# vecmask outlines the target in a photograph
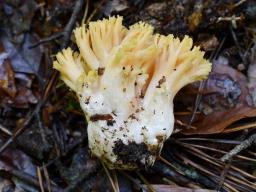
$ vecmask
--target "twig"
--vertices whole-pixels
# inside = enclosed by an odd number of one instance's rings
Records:
[[[113,176],[113,180],[116,187],[116,190],[117,188],[119,192],[120,191],[118,179],[116,172],[116,170],[114,169],[112,170],[111,171]]]
[[[51,185],[49,175],[46,167],[45,166],[44,164],[42,168],[43,168],[44,175],[46,179],[46,183],[48,190],[48,192],[49,192],[53,191],[51,189]]]
[[[234,7],[237,7],[246,2],[248,0],[241,0],[235,4]]]
[[[222,186],[224,182],[224,175],[228,179],[230,178],[234,180],[234,179],[238,179],[240,180],[239,183],[241,183],[243,179],[243,181],[248,183],[248,181],[245,177],[254,180],[255,182],[256,178],[254,176],[245,172],[230,164],[226,164],[224,171],[227,172],[230,174],[228,175],[224,174],[224,172],[223,173],[219,182],[219,184],[222,183],[221,187]],[[187,148],[185,150],[192,155],[198,154],[196,156],[201,159],[212,165],[214,165],[217,169],[217,167],[223,169],[224,164],[218,159],[210,155],[209,155],[201,150],[196,148],[196,146],[190,145],[186,146],[186,145],[183,146]],[[239,173],[244,176],[244,177],[240,177],[238,173]],[[223,182],[221,182],[222,180]],[[228,170],[229,169],[231,170]],[[237,178],[234,178],[235,177]]]
[[[243,64],[246,64],[246,61],[243,54],[242,55],[242,50],[241,46],[240,46],[236,35],[231,25],[230,26],[230,31],[233,38],[235,44],[238,49],[238,51],[239,55],[243,62]]]
[[[193,122],[198,108],[200,104],[202,98],[202,94],[201,93],[203,90],[207,81],[208,80],[203,80],[205,81],[200,82],[200,84],[197,96],[196,95],[196,100],[194,105],[192,115],[188,124],[187,129],[190,129]],[[214,51],[211,55],[209,60],[213,60],[216,59],[219,53],[219,52],[223,45],[226,39],[226,37],[224,37],[217,49],[217,50]]]
[[[63,32],[58,32],[60,33],[56,33],[48,37],[43,38],[38,41],[27,48],[31,49],[36,47],[42,44],[55,40],[62,37],[63,36]]]
[[[7,135],[12,136],[12,133],[6,128],[0,124],[0,130],[7,134]]]
[[[11,137],[1,146],[0,150],[0,154],[13,142],[13,138]]]
[[[213,55],[211,55],[212,60],[216,60],[219,55],[220,51],[223,46],[225,41],[226,41],[227,35],[225,36],[224,37],[221,41],[221,42],[216,51],[215,50]]]
[[[139,188],[146,191],[148,189],[143,185],[137,180],[132,177],[133,176],[127,175],[129,174],[124,171],[119,170],[119,174],[120,173],[125,177],[131,181],[131,182]]]
[[[196,113],[201,101],[202,96],[201,92],[202,92],[205,86],[206,82],[206,80],[205,80],[201,82],[200,83],[199,89],[198,91],[199,93],[197,94],[195,103],[192,115],[190,119],[189,123],[187,127],[187,129],[190,129],[194,120]]]
[[[222,161],[224,162],[231,159],[231,158],[239,153],[243,150],[244,150],[253,145],[256,144],[256,134],[251,135],[248,139],[247,139],[243,141],[240,145],[238,145],[229,152],[222,157],[221,160]]]
[[[136,173],[139,177],[144,183],[147,187],[149,192],[155,192],[154,188],[152,186],[141,173],[137,171]]]
[[[105,165],[106,164],[102,161],[100,161],[105,171],[110,182],[114,192],[119,192],[119,188],[116,188],[116,186],[109,172],[109,171]]]
[[[42,176],[41,172],[39,167],[37,165],[37,172],[38,180],[40,187],[41,192],[44,192],[44,190]]]
[[[23,122],[21,126],[16,129],[13,134],[12,137],[9,138],[3,145],[4,146],[1,146],[0,150],[0,154],[13,142],[15,138],[23,132],[25,128],[30,122],[33,118],[34,115],[38,112],[42,105],[42,102],[39,102],[35,109],[27,115],[25,122]]]
[[[224,154],[227,152],[219,149],[217,149],[201,145],[192,144],[184,143],[177,142],[177,144],[181,144],[181,145],[189,148],[193,147],[201,149],[204,149],[208,151],[218,152],[219,153]],[[254,158],[252,158],[240,155],[237,155],[237,158],[243,160],[254,162],[256,162],[256,159]]]
[[[74,7],[74,10],[69,21],[65,27],[63,33],[63,43],[61,47],[62,49],[67,47],[67,46],[69,42],[72,31],[75,24],[75,22],[77,19],[79,12],[82,10],[84,2],[86,1],[82,0],[77,0],[77,1]]]
[[[39,112],[35,114],[37,121],[39,129],[39,131],[41,135],[43,143],[46,144],[46,137],[44,129],[44,126],[42,121],[41,116],[39,113]]]
[[[204,141],[216,143],[229,144],[234,144],[236,145],[241,143],[241,141],[229,140],[223,139],[219,139],[213,138],[215,139],[208,138],[192,137],[188,138],[178,138],[177,141],[196,141],[196,142],[200,141]]]
[[[85,9],[82,21],[82,24],[85,23],[86,18],[87,18],[89,6],[89,0],[87,0],[86,3]]]
[[[174,165],[176,163],[171,162],[171,163],[167,161],[163,161],[163,158],[161,158],[161,161],[156,161],[153,167],[149,168],[156,174],[159,174],[166,177],[170,179],[174,182],[178,184],[182,184],[182,185],[186,186],[189,184],[191,184],[191,179],[186,177],[184,173],[184,172],[179,169]],[[162,161],[164,162],[161,162]]]
[[[256,122],[252,123],[251,123],[243,125],[236,127],[235,127],[228,129],[225,130],[221,133],[230,133],[243,130],[248,129],[246,130],[253,128],[255,128],[256,126]]]
[[[211,189],[213,189],[216,187],[217,181],[214,180],[214,182],[210,177],[204,176],[206,175],[199,173],[201,172],[190,168],[192,167],[190,166],[194,167],[194,165],[189,165],[188,161],[191,159],[187,159],[184,155],[180,150],[178,151],[174,148],[171,150],[168,148],[164,150],[166,150],[166,155],[164,158],[170,163],[167,165],[171,166],[169,165],[175,166],[175,169],[177,169],[186,177],[193,181],[198,183]],[[184,143],[181,143],[173,139],[168,141],[172,142],[170,144],[174,145],[175,144],[181,145]],[[188,152],[190,152],[190,154],[194,154],[195,153],[190,150],[185,150]],[[205,170],[206,172],[204,173],[208,174],[208,172],[213,173],[207,170]],[[186,160],[184,159],[185,157],[186,159]]]
[[[195,163],[195,162],[190,159],[189,159],[184,156],[179,155],[181,154],[177,154],[177,155],[181,160],[186,162],[186,164],[191,166],[196,169],[205,174],[209,174],[207,175],[209,176],[203,179],[206,179],[210,181],[210,179],[214,181],[216,183],[218,182],[216,181],[218,181],[220,177],[215,173],[211,170],[211,171],[209,170],[204,166],[200,164]],[[236,190],[232,185],[235,185],[236,183],[232,182],[234,181],[229,181],[228,183],[228,181],[224,183],[224,186],[230,188],[232,192],[233,191],[237,191],[238,192],[238,190]],[[200,182],[203,177],[196,181]],[[226,188],[224,188],[220,191],[228,191],[224,189]],[[213,187],[214,189],[216,185],[216,184]],[[231,185],[228,184],[233,184]]]
[[[54,141],[56,145],[60,151],[61,157],[64,153],[65,155],[65,151],[64,144],[65,143],[61,133],[62,131],[62,130],[58,128],[62,126],[60,125],[59,121],[56,121],[58,122],[54,123],[52,127],[53,131],[53,136],[55,137],[55,141]]]
[[[97,8],[93,10],[93,11],[88,18],[85,23],[87,25],[92,19],[97,12]]]
[[[225,180],[231,166],[231,161],[229,161],[225,166],[223,172],[222,170],[222,174],[221,174],[219,182],[217,188],[216,186],[216,191],[220,191],[222,189],[225,182]]]
[[[191,129],[197,129],[197,127],[190,125],[192,124],[189,125],[185,123],[184,123],[181,121],[177,119],[175,120],[175,124],[176,124],[183,127]],[[194,114],[196,114],[195,112]],[[194,119],[194,118],[193,117],[193,119]]]

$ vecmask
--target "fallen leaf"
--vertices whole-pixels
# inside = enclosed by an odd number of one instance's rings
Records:
[[[10,148],[8,148],[1,154],[0,159],[0,170],[8,171],[13,170],[21,170],[26,173],[33,176],[36,176],[36,171],[35,167],[32,162],[30,157],[28,156],[24,153],[19,150]]]
[[[125,0],[110,0],[112,1],[107,1],[107,2],[104,6],[102,12],[107,16],[111,15],[114,11],[114,13],[118,12],[123,11],[128,8],[128,2]]]
[[[18,86],[17,88],[17,92],[15,96],[15,97],[2,96],[0,101],[0,105],[5,106],[7,106],[17,108],[28,108],[29,106],[29,104],[34,104],[38,103],[38,99],[39,95],[38,94],[36,95],[33,93],[31,89],[22,86]]]
[[[32,89],[29,89],[25,87],[18,87],[18,93],[13,102],[13,104],[17,107],[22,107],[20,108],[28,107],[28,104],[36,104],[38,102],[38,98],[35,96],[31,90]]]
[[[0,154],[0,172],[1,176],[10,173],[10,176],[12,172],[20,172],[28,175],[34,177],[36,177],[36,168],[32,161],[32,159],[27,155],[21,151],[10,147]],[[22,179],[20,179],[13,177],[8,176],[7,179],[2,179],[0,176],[0,191],[7,191],[20,192],[25,190],[23,189],[27,189],[25,182],[24,183]]]
[[[5,105],[12,106],[18,108],[26,108],[31,104],[35,104],[39,101],[38,100],[37,96],[32,92],[31,87],[33,78],[27,74],[23,73],[15,73],[14,69],[13,68],[13,62],[17,64],[18,61],[14,59],[10,60],[10,54],[7,53],[3,43],[0,40],[0,103],[1,105]],[[18,58],[21,59],[21,63],[23,63],[22,58]],[[38,57],[35,54],[34,58]],[[23,64],[20,66],[24,67]]]
[[[33,125],[32,125],[30,129],[25,129],[23,133],[15,140],[15,143],[20,147],[18,148],[26,152],[26,154],[30,156],[39,161],[40,160],[44,160],[50,157],[52,155],[50,154],[55,154],[53,149],[54,147],[54,142],[51,136],[52,132],[52,131],[44,129],[42,130],[38,127],[37,122]],[[19,126],[18,124],[17,127]]]
[[[202,19],[202,14],[201,10],[198,10],[194,12],[188,17],[189,29],[191,32],[195,31],[200,23],[201,23]]]
[[[215,50],[219,44],[218,39],[217,40],[216,36],[207,34],[200,34],[198,38],[199,39],[197,44],[203,49],[201,50],[208,51]]]
[[[202,93],[202,98],[198,109],[203,113],[196,115],[195,122],[191,125],[197,129],[183,129],[181,133],[188,134],[210,134],[219,133],[223,131],[226,127],[239,120],[248,117],[256,117],[256,108],[250,105],[251,101],[248,97],[249,92],[247,86],[247,79],[243,74],[232,68],[227,65],[223,65],[218,63],[214,65],[213,70],[208,79],[205,87]],[[188,124],[190,116],[181,117],[177,115],[177,119]],[[198,90],[198,86],[190,86],[191,92],[195,92]],[[193,100],[190,95],[188,100]],[[193,103],[190,104],[193,106]]]
[[[37,36],[33,34],[26,34],[23,42],[22,45],[18,45],[11,42],[7,37],[8,36],[2,36],[1,38],[5,51],[10,59],[11,60],[12,66],[15,72],[28,73],[33,74],[37,74],[38,72],[41,61],[42,54],[42,50],[40,46],[36,47],[37,48],[29,49],[28,47],[39,40]]]
[[[0,61],[0,92],[1,94],[1,90],[5,92],[8,96],[13,97],[15,96],[17,92],[15,84],[15,74],[12,68],[10,60],[6,57],[6,54],[2,44],[0,42],[0,57],[2,58]],[[0,93],[0,97],[1,99],[1,95]]]
[[[15,79],[17,79],[22,86],[29,88],[31,88],[32,83],[34,79],[34,76],[33,75],[29,75],[24,73],[20,73],[16,72],[15,75]]]
[[[163,20],[168,16],[170,15],[166,15],[164,11],[162,11],[168,9],[168,5],[167,2],[155,2],[157,3],[152,3],[152,4],[146,7],[146,10],[150,16],[158,19],[159,20]]]
[[[12,183],[12,182],[6,179],[1,179],[0,177],[0,191],[4,192],[13,191],[14,192],[18,192],[18,190],[15,190],[15,187]]]

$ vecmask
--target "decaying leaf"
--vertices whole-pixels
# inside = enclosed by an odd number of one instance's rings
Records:
[[[33,165],[31,160],[27,155],[20,151],[16,149],[9,149],[5,151],[5,152],[1,154],[0,161],[0,170],[4,170],[6,171],[14,169],[17,170],[22,170],[27,173],[34,176],[36,175],[35,168],[35,166]]]
[[[11,63],[6,54],[4,50],[4,48],[2,44],[0,44],[0,92],[0,94],[2,90],[3,91],[8,95],[8,96],[13,97],[15,96],[17,92],[15,84],[15,74],[12,68]],[[1,94],[0,95],[0,99],[1,98]]]
[[[198,43],[201,48],[205,51],[208,51],[215,50],[219,44],[217,37],[213,35],[204,34],[200,34],[198,38],[199,38],[199,43]]]
[[[6,192],[11,191],[15,192],[19,192],[19,190],[14,189],[15,187],[12,183],[12,182],[6,179],[1,179],[0,177],[0,191]]]
[[[194,31],[198,26],[202,20],[202,14],[201,10],[199,10],[194,12],[189,16],[188,20],[189,24],[189,29],[190,31]]]
[[[38,41],[38,37],[34,34],[26,34],[24,38],[24,40],[21,45],[17,44],[15,44],[8,39],[7,36],[1,36],[1,40],[3,44],[6,53],[11,61],[14,71],[17,72],[35,74],[37,74],[39,69],[40,64],[42,55],[42,51],[40,47],[41,46],[31,49],[28,48],[29,46],[37,41]]]
[[[208,134],[219,133],[223,131],[226,127],[239,120],[247,117],[251,117],[256,116],[256,108],[250,105],[251,101],[248,97],[247,79],[243,74],[232,68],[226,65],[224,65],[219,63],[214,65],[213,70],[208,79],[202,93],[202,98],[198,109],[203,113],[195,116],[196,118],[192,126],[197,128],[195,129],[184,129],[181,131],[185,134]],[[183,117],[177,116],[176,118],[182,121],[188,123],[190,116]],[[190,87],[190,93],[194,93],[198,90],[198,86]],[[190,99],[184,98],[185,99],[194,102],[190,95]],[[190,104],[193,106],[193,103]]]
[[[26,68],[28,67],[25,63],[30,61],[23,60],[21,56],[17,57],[11,57],[11,51],[9,47],[5,44],[1,42],[0,47],[0,105],[6,105],[13,106],[17,108],[25,108],[29,106],[29,104],[36,104],[38,101],[38,99],[31,89],[32,82],[32,78],[28,75],[24,73],[16,73],[17,71],[28,72]],[[41,57],[38,55],[32,55],[28,53],[26,54],[31,56],[29,58],[37,59]],[[13,64],[14,62],[17,70],[16,72],[13,68]],[[4,39],[5,43],[7,39]],[[6,46],[8,47],[6,51]],[[0,39],[3,40],[3,38]]]
[[[109,0],[111,1],[107,1],[106,6],[105,4],[102,10],[102,12],[106,15],[111,15],[113,13],[123,11],[128,8],[128,2],[125,0]]]

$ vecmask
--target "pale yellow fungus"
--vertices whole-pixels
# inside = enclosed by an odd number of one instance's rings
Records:
[[[60,73],[63,80],[77,95],[88,122],[88,132],[89,146],[92,153],[107,163],[110,168],[127,169],[153,165],[156,158],[160,153],[164,142],[172,133],[174,124],[173,109],[173,98],[181,88],[190,83],[206,78],[211,70],[211,63],[203,58],[205,54],[197,47],[193,47],[192,39],[186,36],[181,40],[170,35],[166,36],[153,33],[153,27],[143,22],[136,23],[127,29],[122,24],[122,17],[117,16],[90,23],[88,29],[84,25],[74,30],[75,37],[79,52],[75,52],[68,48],[57,54],[54,66]]]

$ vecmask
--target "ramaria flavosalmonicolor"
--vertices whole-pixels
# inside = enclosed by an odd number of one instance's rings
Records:
[[[139,22],[127,28],[122,25],[122,17],[117,16],[89,23],[88,28],[84,25],[74,30],[75,38],[79,51],[74,51],[69,48],[63,50],[57,54],[53,67],[60,72],[62,80],[76,93],[88,122],[88,132],[89,146],[92,153],[104,161],[110,168],[125,169],[132,169],[140,167],[153,165],[156,158],[160,153],[164,142],[171,134],[174,126],[173,105],[173,98],[181,88],[190,83],[207,78],[211,68],[211,64],[203,58],[204,54],[198,47],[193,46],[192,39],[186,36],[181,40],[170,35],[166,36],[158,34],[153,34],[153,27],[143,22]]]

